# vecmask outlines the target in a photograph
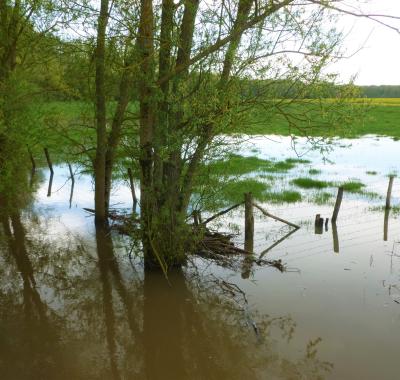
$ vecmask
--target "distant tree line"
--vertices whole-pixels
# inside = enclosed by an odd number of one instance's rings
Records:
[[[362,95],[368,98],[400,98],[400,85],[372,85],[370,86],[360,86],[361,92]]]

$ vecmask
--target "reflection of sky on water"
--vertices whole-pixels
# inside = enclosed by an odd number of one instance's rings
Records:
[[[53,228],[60,232],[66,229],[77,232],[89,231],[93,233],[93,218],[91,214],[82,209],[87,208],[94,209],[94,185],[92,177],[86,174],[76,175],[71,206],[71,208],[69,202],[71,191],[71,182],[69,179],[69,170],[67,165],[56,165],[53,179],[51,196],[47,197],[48,189],[48,183],[50,176],[48,169],[42,169],[44,172],[44,180],[40,185],[35,197],[35,207],[49,217],[54,218]],[[111,207],[122,208],[128,209],[132,207],[132,199],[130,189],[122,182],[116,182],[111,197]]]
[[[243,280],[240,275],[232,274],[233,278],[249,295],[253,307],[261,312],[277,315],[289,313],[297,323],[296,343],[290,352],[294,355],[300,350],[305,337],[322,338],[321,347],[322,357],[330,358],[334,363],[334,370],[328,379],[398,379],[397,358],[397,348],[400,341],[400,275],[400,219],[390,214],[388,225],[388,241],[384,242],[384,211],[369,211],[370,205],[383,205],[388,183],[387,173],[400,172],[399,148],[400,143],[388,138],[367,137],[362,139],[340,141],[340,145],[326,156],[333,163],[326,163],[318,152],[310,151],[300,157],[313,161],[310,165],[300,165],[289,173],[289,177],[306,176],[309,168],[321,169],[322,173],[314,178],[336,181],[357,178],[367,185],[366,191],[378,192],[384,199],[370,199],[351,194],[345,194],[338,220],[339,253],[334,253],[332,228],[320,235],[314,233],[314,218],[317,213],[331,218],[333,205],[317,205],[305,202],[287,205],[263,204],[271,213],[296,223],[302,223],[302,228],[267,253],[267,259],[281,259],[295,272],[282,274],[271,268],[254,268],[254,281]],[[246,144],[247,154],[280,160],[296,156],[290,145],[290,137],[270,136],[279,143],[274,143],[267,137],[258,137]],[[291,229],[281,223],[265,218],[256,211],[255,220],[255,249],[258,254],[285,234]],[[230,214],[229,222],[237,224],[241,229],[237,242],[243,242],[243,210]],[[395,179],[392,201],[392,205],[400,205],[399,179]],[[304,140],[298,139],[298,153],[308,150]],[[377,171],[378,175],[367,175],[365,171]],[[287,355],[288,349],[281,346]],[[282,181],[286,186],[288,178]]]
[[[370,205],[384,205],[384,199],[370,199],[356,195],[345,194],[338,222],[339,253],[334,253],[332,228],[320,235],[315,234],[313,221],[316,213],[320,213],[323,217],[331,217],[332,205],[320,205],[304,202],[289,205],[263,204],[269,212],[296,223],[301,223],[302,228],[269,252],[266,258],[283,260],[295,272],[283,274],[271,268],[254,268],[254,281],[243,280],[240,275],[227,272],[248,294],[252,309],[272,316],[291,315],[297,324],[295,339],[290,347],[278,344],[285,356],[295,355],[304,350],[304,343],[310,338],[323,338],[319,348],[321,356],[334,363],[331,379],[398,379],[397,351],[400,340],[400,303],[400,274],[400,220],[392,215],[389,219],[388,242],[383,241],[384,212],[369,210]],[[343,147],[338,146],[326,156],[332,163],[325,163],[318,152],[310,151],[301,157],[312,161],[311,165],[300,165],[289,173],[288,177],[304,176],[311,167],[323,170],[322,174],[315,177],[335,181],[357,178],[368,185],[367,190],[377,192],[384,197],[387,187],[387,173],[400,171],[399,149],[400,143],[387,138],[366,137],[362,139],[339,141]],[[87,175],[76,176],[72,205],[70,209],[69,202],[71,183],[68,179],[69,172],[67,166],[56,166],[51,197],[47,197],[48,170],[44,170],[46,178],[40,186],[36,196],[35,208],[43,212],[41,218],[46,218],[49,233],[56,238],[68,232],[84,234],[93,232],[93,216],[83,211],[84,207],[93,208],[92,178]],[[272,136],[268,137],[256,137],[245,144],[242,153],[278,160],[296,156],[287,137]],[[255,249],[258,254],[290,230],[280,223],[264,217],[256,212]],[[111,202],[114,206],[130,209],[132,202],[130,189],[120,182],[113,192]],[[231,214],[222,224],[232,223],[243,227],[243,210]],[[399,205],[399,184],[400,180],[396,179],[393,191],[393,205]],[[307,150],[304,140],[298,139],[297,147],[299,152]],[[377,171],[379,175],[371,176],[366,174],[366,170]],[[242,243],[243,237],[239,234],[237,241]]]
[[[355,171],[362,169],[374,170],[385,174],[400,169],[400,162],[397,160],[399,148],[399,142],[387,137],[366,136],[358,139],[341,139],[333,140],[336,146],[332,145],[332,151],[328,152],[323,156],[316,150],[312,150],[310,145],[305,138],[296,138],[296,144],[295,145],[298,155],[302,158],[311,160],[315,166],[327,169],[333,168],[329,163],[324,164],[324,157],[330,161],[334,162],[334,170],[339,172],[346,168]],[[256,136],[245,145],[249,150],[254,149],[259,150],[262,158],[271,158],[282,159],[290,157],[298,157],[292,148],[292,142],[291,137],[270,135],[272,136]]]
[[[400,142],[384,137],[367,136],[359,139],[337,139],[330,152],[325,153],[323,157],[317,150],[310,150],[310,144],[303,138],[296,138],[296,151],[293,151],[291,137],[270,135],[272,136],[256,136],[244,145],[243,155],[256,155],[262,158],[281,160],[288,158],[297,158],[296,152],[302,159],[306,159],[312,162],[308,165],[301,164],[281,177],[286,189],[291,178],[309,176],[308,172],[310,168],[321,170],[321,174],[311,177],[328,181],[344,181],[353,179],[358,180],[367,185],[366,190],[385,196],[388,183],[387,174],[400,173],[400,158],[399,154]],[[400,203],[400,192],[394,190],[392,196],[393,204]],[[355,199],[360,197],[347,193],[347,197]],[[377,175],[368,175],[366,171],[377,172]],[[309,190],[302,194],[310,194]],[[328,192],[335,189],[328,189]]]

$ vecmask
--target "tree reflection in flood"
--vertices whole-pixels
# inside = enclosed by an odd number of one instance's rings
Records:
[[[304,352],[301,358],[285,358],[275,351],[271,330],[279,328],[287,339],[294,333],[294,322],[289,318],[274,318],[259,315],[251,316],[257,324],[257,334],[246,323],[246,317],[238,303],[218,286],[218,282],[200,277],[192,267],[171,273],[168,280],[160,273],[135,274],[119,246],[123,243],[106,228],[96,228],[95,238],[74,236],[49,238],[44,218],[15,212],[1,215],[1,253],[0,310],[1,315],[0,368],[3,379],[222,379],[317,378],[327,373],[332,367],[316,358],[316,342],[304,342]]]

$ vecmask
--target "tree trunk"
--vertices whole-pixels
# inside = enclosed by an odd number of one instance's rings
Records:
[[[109,209],[112,182],[112,175],[115,159],[115,154],[121,138],[121,134],[125,113],[131,98],[131,93],[133,81],[133,76],[130,67],[133,61],[136,47],[134,47],[130,55],[126,60],[123,73],[121,77],[119,88],[119,100],[114,115],[110,134],[109,134],[107,142],[107,148],[105,160],[105,206],[107,213]]]
[[[155,106],[153,90],[154,80],[154,43],[153,39],[154,27],[153,5],[151,0],[141,0],[141,6],[138,41],[138,48],[140,64],[139,97],[140,112],[139,121],[139,141],[140,147],[139,160],[141,172],[140,184],[141,196],[141,219],[142,241],[146,268],[151,268],[155,266],[164,266],[161,257],[154,251],[153,236],[153,218],[155,205],[153,187],[153,146],[154,126]]]
[[[95,54],[96,78],[95,76],[96,96],[96,135],[97,139],[95,163],[94,162],[95,184],[95,219],[96,223],[103,223],[107,220],[106,199],[105,195],[106,183],[106,145],[107,141],[106,120],[106,104],[105,81],[105,50],[106,32],[108,20],[108,14],[109,0],[101,0],[100,12],[98,20],[97,31],[97,44]]]

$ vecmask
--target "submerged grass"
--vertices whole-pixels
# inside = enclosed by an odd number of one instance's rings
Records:
[[[310,199],[311,203],[314,203],[319,205],[323,205],[328,203],[333,199],[333,195],[331,193],[325,192],[318,192]]]
[[[312,169],[314,168],[310,169],[309,169],[308,173],[311,175],[316,175],[321,174],[321,170],[317,169]]]
[[[264,196],[265,196],[265,201],[269,201],[273,203],[292,203],[299,202],[302,200],[302,196],[300,192],[294,191],[284,190],[286,191],[276,192],[266,192]]]
[[[311,161],[306,159],[293,158],[289,158],[285,160],[285,162],[293,164],[307,164],[311,163]]]
[[[350,182],[346,182],[339,185],[342,186],[344,190],[345,191],[353,193],[362,193],[362,189],[365,188],[366,185],[361,182],[357,181],[348,181]]]
[[[309,163],[309,160],[292,159],[288,159],[281,161],[276,161],[259,158],[255,156],[243,156],[234,154],[230,154],[227,158],[228,159],[212,161],[205,166],[212,174],[219,175],[244,175],[253,172],[276,173],[285,173],[294,168],[298,164],[302,164]]]
[[[265,183],[250,178],[237,181],[232,181],[223,186],[221,190],[221,198],[223,198],[225,204],[238,203],[243,201],[244,193],[251,192],[255,200],[264,201],[266,198],[266,192],[270,187]]]
[[[306,189],[324,189],[330,187],[337,187],[342,186],[346,192],[355,193],[361,193],[366,186],[363,182],[353,180],[344,182],[337,182],[339,183],[328,181],[320,180],[316,180],[312,178],[306,177],[300,177],[291,181],[292,184],[301,188]]]
[[[276,191],[271,191],[269,185],[263,182],[249,178],[241,180],[229,182],[222,187],[219,195],[221,199],[221,204],[225,206],[243,201],[244,197],[244,193],[251,192],[255,200],[262,202],[281,203],[293,203],[302,201],[302,196],[299,192],[290,190]]]
[[[320,180],[316,180],[311,178],[305,177],[300,177],[291,181],[291,183],[301,188],[308,189],[323,189],[332,186],[332,183],[330,182]]]
[[[390,214],[392,215],[398,217],[396,216],[400,216],[400,205],[395,205],[397,206],[392,206],[389,210],[389,216]],[[386,207],[384,206],[373,206],[375,207],[370,207],[369,210],[373,212],[380,212],[384,213],[386,211]]]

